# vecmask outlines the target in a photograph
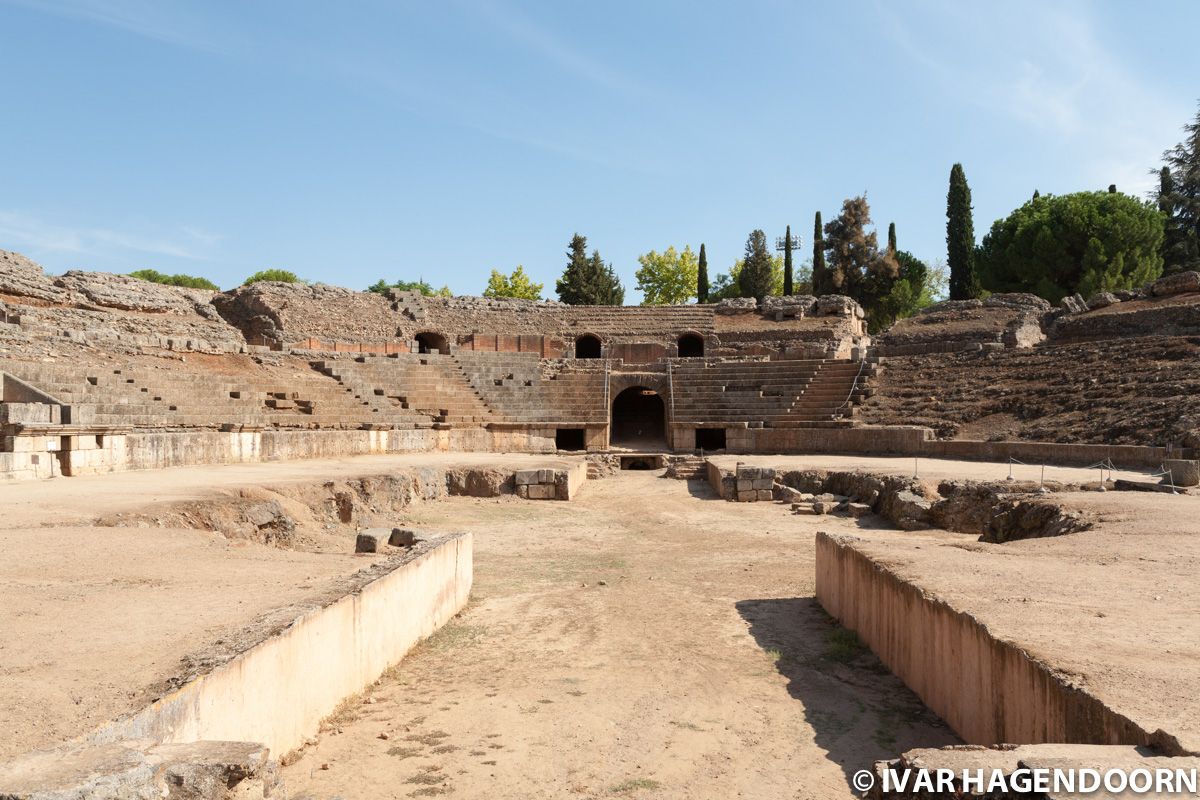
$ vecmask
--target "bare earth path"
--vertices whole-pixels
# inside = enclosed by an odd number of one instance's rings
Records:
[[[813,532],[855,526],[850,520],[793,516],[777,503],[735,504],[715,499],[704,483],[666,480],[653,473],[628,472],[589,484],[573,503],[458,498],[415,508],[411,522],[449,530],[476,531],[476,587],[471,606],[382,680],[365,700],[356,699],[284,774],[292,797],[361,799],[442,796],[461,798],[659,797],[664,798],[852,798],[848,776],[906,748],[949,744],[955,737],[869,655],[840,635],[813,600]]]

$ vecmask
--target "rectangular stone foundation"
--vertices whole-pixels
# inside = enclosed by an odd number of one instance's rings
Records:
[[[454,534],[421,546],[400,562],[383,562],[380,574],[328,605],[308,613],[223,664],[195,678],[139,712],[106,725],[88,739],[93,745],[135,739],[167,744],[215,740],[261,742],[279,757],[297,748],[318,731],[319,723],[346,699],[373,683],[383,672],[400,661],[415,644],[432,634],[466,604],[472,583],[472,534]]]
[[[1175,738],[1161,731],[1146,731],[1016,645],[994,637],[986,627],[968,613],[956,609],[899,576],[855,546],[859,538],[819,532],[816,539],[816,595],[826,612],[852,631],[933,710],[967,742],[984,745],[1050,743],[1152,745],[1168,756],[1184,754]]]

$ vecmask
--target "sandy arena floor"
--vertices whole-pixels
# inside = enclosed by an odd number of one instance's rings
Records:
[[[465,798],[655,797],[660,798],[850,798],[849,774],[909,747],[951,743],[956,738],[869,654],[842,638],[813,599],[813,537],[817,528],[858,530],[849,519],[793,517],[778,503],[734,504],[715,499],[705,483],[668,480],[649,472],[627,472],[588,484],[572,503],[535,503],[511,499],[455,499],[418,508],[412,520],[420,525],[475,531],[475,593],[469,609],[407,659],[362,701],[353,703],[284,775],[291,792],[300,798],[359,800],[441,795]]]
[[[0,485],[0,631],[0,759],[56,744],[86,732],[153,699],[161,682],[187,669],[182,659],[231,646],[240,632],[267,616],[291,619],[293,607],[337,589],[339,582],[377,558],[352,554],[352,541],[337,541],[331,552],[295,552],[190,529],[93,527],[90,522],[105,515],[183,501],[202,500],[249,485],[298,483],[331,478],[377,474],[404,467],[496,463],[496,456],[423,454],[419,456],[373,456],[301,462],[184,468]],[[556,458],[517,455],[501,457],[506,465],[552,465]]]

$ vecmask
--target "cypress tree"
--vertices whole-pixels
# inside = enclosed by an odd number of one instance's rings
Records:
[[[741,297],[752,297],[759,301],[771,293],[773,281],[773,264],[767,245],[765,233],[761,229],[752,231],[747,240],[743,265],[738,277],[739,293]]]
[[[895,222],[889,222],[887,246],[888,253],[894,257],[897,251],[897,244]]]
[[[1039,190],[1035,189],[1034,191],[1031,199],[1036,201],[1036,200],[1040,198],[1040,194]]]
[[[975,239],[973,229],[971,195],[962,165],[956,162],[952,167],[947,198],[947,248],[949,271],[949,295],[951,300],[976,299],[981,293],[981,287],[975,264]]]
[[[793,292],[793,271],[792,240],[790,232],[790,225],[786,226],[785,241],[784,273],[783,296],[790,296]]]
[[[813,241],[813,262],[812,273],[813,295],[829,294],[828,273],[826,268],[824,235],[821,212],[817,211],[815,215]]]
[[[704,243],[701,243],[699,252],[697,282],[697,302],[702,304],[708,302],[709,286],[706,252]]]

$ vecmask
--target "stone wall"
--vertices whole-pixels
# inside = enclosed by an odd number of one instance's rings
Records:
[[[870,647],[879,659],[967,742],[978,744],[1063,742],[1068,743],[1156,745],[1169,754],[1179,754],[1169,737],[1142,729],[1018,646],[995,638],[983,623],[902,578],[889,565],[865,553],[856,537],[819,533],[816,542],[816,595],[823,608]]]

